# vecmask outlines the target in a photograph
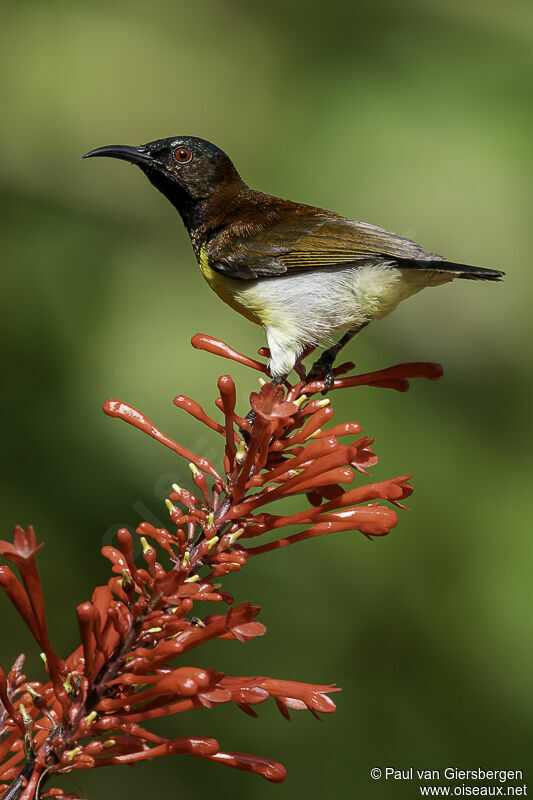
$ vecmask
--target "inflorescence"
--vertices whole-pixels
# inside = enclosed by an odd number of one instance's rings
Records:
[[[166,501],[171,523],[167,531],[143,521],[137,529],[142,549],[142,564],[135,563],[133,537],[127,529],[118,530],[116,546],[103,546],[102,553],[112,564],[112,577],[77,608],[81,646],[64,659],[52,647],[44,612],[44,596],[35,557],[38,546],[33,529],[15,528],[13,542],[0,541],[0,553],[18,568],[21,582],[8,566],[0,566],[0,585],[39,645],[49,681],[28,680],[23,673],[24,656],[20,655],[7,675],[0,668],[0,784],[3,800],[76,797],[60,788],[42,789],[54,775],[114,764],[131,764],[171,754],[188,754],[258,774],[275,783],[284,780],[285,770],[281,764],[247,753],[224,752],[216,740],[202,737],[165,738],[144,727],[153,719],[230,702],[254,717],[254,707],[272,697],[287,720],[290,710],[307,709],[316,716],[336,710],[330,695],[338,688],[269,678],[229,676],[210,668],[171,665],[175,658],[215,638],[245,642],[263,634],[266,628],[255,619],[260,609],[247,602],[235,606],[232,596],[221,588],[220,579],[241,569],[251,557],[335,531],[359,531],[368,537],[385,535],[398,523],[395,509],[412,493],[408,475],[346,488],[377,462],[371,439],[360,435],[360,426],[355,421],[329,426],[334,414],[329,398],[315,398],[325,387],[321,380],[276,386],[260,378],[261,390],[250,397],[254,420],[237,414],[235,384],[228,374],[218,379],[220,422],[209,416],[198,403],[180,394],[173,402],[224,438],[224,469],[219,473],[211,461],[192,452],[157,429],[141,412],[122,402],[109,399],[103,410],[150,435],[188,461],[196,492],[174,484]],[[401,364],[378,372],[339,378],[354,364],[338,366],[332,389],[368,385],[406,391],[410,377],[440,378],[442,371],[437,364]],[[192,339],[193,346],[240,363],[268,375],[266,364],[242,355],[217,339],[199,334]],[[279,515],[263,510],[271,502],[299,494],[306,507],[298,513]],[[203,602],[219,603],[220,613],[204,615],[200,607]],[[285,527],[304,526],[299,533],[279,536]]]

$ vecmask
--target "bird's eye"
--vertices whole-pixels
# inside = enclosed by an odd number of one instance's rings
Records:
[[[180,147],[175,150],[174,154],[176,161],[182,164],[188,163],[192,158],[192,153],[190,149],[186,147]]]

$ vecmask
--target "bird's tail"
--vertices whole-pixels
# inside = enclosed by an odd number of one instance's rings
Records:
[[[478,267],[469,265],[456,263],[438,259],[411,259],[401,260],[401,266],[409,269],[426,270],[433,272],[449,273],[454,275],[458,278],[474,280],[478,280],[501,281],[505,274],[503,271]]]

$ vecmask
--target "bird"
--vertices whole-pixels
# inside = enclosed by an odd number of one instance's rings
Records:
[[[178,211],[189,235],[198,265],[208,284],[223,301],[250,321],[264,327],[270,355],[268,366],[273,383],[280,384],[294,368],[302,379],[324,381],[325,390],[331,388],[334,378],[333,365],[341,349],[371,321],[387,316],[402,301],[427,287],[440,285],[456,279],[500,281],[505,272],[450,261],[405,237],[369,223],[352,220],[329,210],[283,199],[252,189],[244,182],[228,155],[210,141],[190,136],[173,136],[137,146],[111,145],[90,150],[82,158],[109,157],[135,164]],[[312,348],[328,345],[306,375],[301,359]]]

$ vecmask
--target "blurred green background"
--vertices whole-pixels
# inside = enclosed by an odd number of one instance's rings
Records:
[[[336,422],[355,418],[376,441],[378,479],[414,471],[415,495],[392,535],[372,543],[351,532],[268,555],[226,581],[238,600],[260,603],[268,634],[249,644],[217,642],[191,654],[190,663],[238,674],[261,674],[342,686],[337,713],[320,724],[298,712],[289,726],[270,705],[259,707],[260,722],[229,706],[170,720],[161,727],[171,735],[216,735],[225,749],[258,753],[285,763],[289,778],[280,786],[195,759],[171,758],[138,767],[75,775],[83,797],[107,799],[118,793],[199,799],[215,789],[223,796],[269,798],[340,796],[412,798],[419,795],[415,783],[372,782],[371,767],[437,768],[446,766],[525,769],[531,766],[531,535],[527,505],[531,484],[531,253],[532,7],[528,1],[495,2],[359,0],[345,3],[139,0],[4,2],[2,15],[1,231],[2,235],[2,538],[17,523],[34,525],[47,546],[39,553],[54,641],[63,655],[76,645],[75,608],[109,572],[98,547],[112,541],[116,526],[167,520],[162,500],[173,480],[189,483],[188,467],[152,440],[101,413],[103,400],[116,396],[142,409],[159,427],[205,455],[220,454],[220,440],[171,404],[176,393],[189,394],[212,409],[217,375],[231,367],[188,345],[197,330],[221,337],[252,355],[264,342],[262,331],[230,311],[204,284],[178,216],[137,170],[119,162],[78,160],[92,147],[115,142],[135,144],[179,133],[207,137],[229,152],[247,182],[265,191],[318,205],[406,234],[454,260],[506,269],[509,278],[501,285],[461,282],[416,296],[389,318],[365,330],[348,351],[363,372],[402,361],[439,360],[446,369],[441,383],[414,382],[409,394],[362,388],[335,396]],[[24,648],[33,676],[44,676],[33,644],[2,597],[4,667]],[[232,366],[243,412],[255,375]]]

